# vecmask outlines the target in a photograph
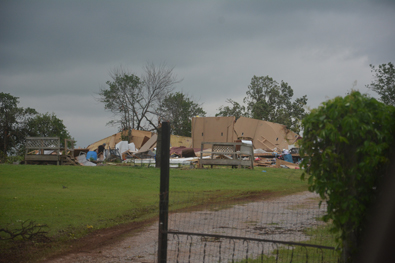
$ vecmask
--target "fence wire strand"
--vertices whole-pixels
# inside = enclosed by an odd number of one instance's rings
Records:
[[[249,200],[245,199],[231,200],[225,196],[221,198],[210,193],[206,195],[187,193],[170,193],[170,207],[192,207],[188,210],[182,210],[169,215],[168,262],[277,262],[338,262],[336,250],[325,245],[328,240],[334,240],[333,236],[326,231],[318,231],[326,225],[321,219],[326,210],[326,204],[318,205],[318,197],[308,198],[296,196],[291,202],[286,197],[277,199],[273,201],[267,200]],[[314,235],[309,234],[314,231]]]

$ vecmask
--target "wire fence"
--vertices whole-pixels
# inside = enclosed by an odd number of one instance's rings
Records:
[[[326,204],[318,205],[319,201],[318,197],[311,193],[281,197],[275,201],[265,200],[251,200],[245,199],[231,200],[225,196],[219,197],[209,193],[205,195],[198,195],[191,193],[171,193],[170,198],[170,207],[184,206],[188,201],[190,209],[170,214],[168,220],[168,242],[167,253],[168,262],[315,262],[338,262],[338,257],[334,249],[334,236],[329,233],[327,225],[321,219],[326,210]]]
[[[225,237],[225,238],[201,235],[184,235],[172,234],[169,239],[168,258],[168,262],[338,262],[338,256],[336,251],[332,249],[327,249],[319,247],[310,247],[307,245],[287,243],[282,244],[277,242],[255,240],[251,239],[239,239],[232,237]]]

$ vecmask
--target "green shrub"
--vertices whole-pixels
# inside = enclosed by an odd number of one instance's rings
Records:
[[[301,179],[308,175],[309,190],[316,192],[327,202],[328,206],[325,220],[333,219],[333,229],[340,232],[339,244],[343,249],[343,260],[347,262],[356,251],[366,224],[366,214],[369,207],[376,198],[379,191],[379,184],[384,175],[390,152],[394,145],[394,139],[395,129],[394,125],[395,113],[395,107],[386,105],[353,90],[347,97],[337,97],[322,104],[318,109],[314,109],[303,121],[304,137],[301,143],[301,154],[304,159],[302,165],[305,169]]]

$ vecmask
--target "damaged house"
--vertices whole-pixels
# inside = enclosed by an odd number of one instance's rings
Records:
[[[196,117],[192,118],[192,136],[193,148],[199,148],[202,142],[234,142],[238,140],[251,140],[253,144],[253,149],[261,149],[268,152],[281,152],[282,149],[290,149],[300,137],[299,135],[288,129],[283,125],[271,122],[242,117],[236,120],[232,115],[231,117]]]
[[[130,138],[129,142],[124,140],[127,140],[127,136],[129,131],[122,131],[107,137],[89,145],[87,148],[90,151],[95,151],[99,154],[105,150],[119,150],[119,154],[124,159],[124,154],[129,155],[133,155],[143,158],[143,156],[154,156],[154,150],[157,144],[157,134],[149,131],[137,130],[132,129],[130,132]],[[192,138],[188,137],[181,136],[175,135],[170,135],[170,143],[171,147],[191,148],[192,144]]]
[[[171,155],[179,157],[195,157],[191,161],[196,162],[204,156],[207,158],[213,158],[213,153],[218,158],[232,158],[223,153],[218,155],[214,147],[218,147],[218,144],[227,145],[233,144],[238,145],[232,152],[236,152],[240,150],[240,146],[248,142],[252,145],[253,152],[242,158],[254,159],[254,165],[261,165],[265,166],[273,164],[273,159],[285,149],[289,149],[293,148],[296,141],[302,137],[288,129],[283,125],[271,122],[243,117],[237,119],[233,116],[229,117],[196,117],[192,118],[192,126],[191,130],[192,138],[174,135],[170,136]],[[136,158],[141,159],[154,157],[157,144],[157,134],[148,131],[136,130],[130,130],[130,140],[126,141],[128,131],[119,132],[96,142],[88,146],[89,151],[95,151],[100,154],[101,149],[112,149],[119,150],[118,156],[124,160],[127,158]],[[209,143],[202,148],[202,142]],[[300,157],[296,153],[294,157]]]

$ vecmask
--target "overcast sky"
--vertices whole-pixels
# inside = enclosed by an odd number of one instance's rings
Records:
[[[117,132],[117,128],[106,126],[112,115],[104,110],[103,105],[95,100],[100,89],[106,87],[105,82],[110,79],[109,72],[120,66],[139,76],[143,73],[142,68],[147,62],[159,64],[164,62],[174,69],[174,74],[183,81],[176,86],[176,91],[182,91],[201,103],[208,116],[213,116],[228,97],[241,103],[253,76],[270,76],[279,82],[283,80],[293,88],[295,98],[307,95],[309,108],[317,108],[323,101],[336,96],[343,96],[354,87],[362,92],[377,96],[364,86],[373,80],[369,64],[376,65],[395,61],[395,0],[372,1],[358,0],[314,0],[198,1],[86,1],[39,1],[0,0],[0,91],[20,98],[20,107],[32,107],[41,113],[52,112],[63,121],[71,135],[77,140],[77,146],[85,147],[92,143]]]

